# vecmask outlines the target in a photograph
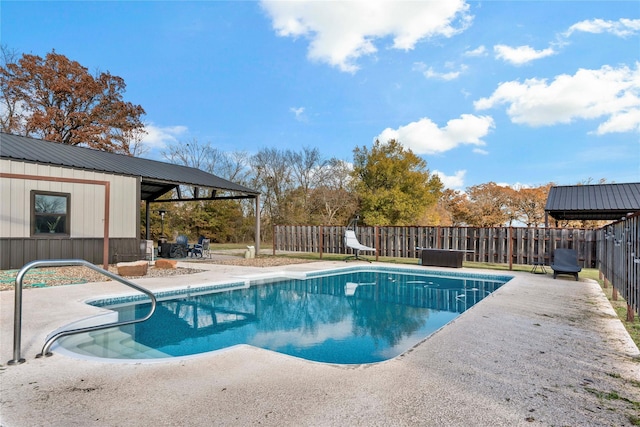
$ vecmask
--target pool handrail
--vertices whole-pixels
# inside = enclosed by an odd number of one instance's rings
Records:
[[[151,307],[148,314],[142,318],[119,322],[115,322],[99,325],[61,331],[48,338],[41,352],[35,357],[50,356],[49,350],[52,344],[59,338],[80,333],[105,329],[138,323],[148,320],[153,314],[156,308],[157,301],[155,295],[150,291],[125,279],[122,277],[97,266],[85,260],[79,259],[61,259],[57,260],[38,260],[27,263],[20,269],[16,276],[15,283],[14,322],[14,336],[13,359],[8,361],[8,365],[20,364],[25,362],[20,353],[21,341],[22,307],[22,294],[23,280],[27,272],[31,269],[37,267],[85,266],[110,278],[145,294],[148,296],[151,302]]]

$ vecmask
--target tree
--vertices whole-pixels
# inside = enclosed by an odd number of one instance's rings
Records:
[[[0,75],[0,93],[1,97],[0,104],[0,130],[11,134],[11,129],[15,129],[19,128],[22,119],[20,103],[11,87],[9,87],[9,81]],[[4,45],[0,46],[0,67],[4,68],[7,64],[15,62],[18,57],[18,53]]]
[[[246,226],[248,222],[253,223],[254,219],[247,220],[253,213],[253,204],[245,200],[216,200],[214,201],[197,201],[186,203],[178,203],[175,214],[176,221],[171,223],[174,227],[194,240],[201,235],[211,238],[212,242],[232,242],[253,238],[248,234],[253,233],[254,228]],[[247,155],[242,152],[228,153],[215,148],[210,142],[201,143],[194,137],[192,140],[169,145],[162,155],[166,160],[172,163],[196,168],[234,182],[244,185],[248,171]],[[195,196],[193,188],[180,187],[181,193],[191,196]],[[205,197],[213,196],[209,190],[199,189],[199,197]]]
[[[262,206],[261,208],[268,225],[283,224],[287,222],[285,201],[288,193],[295,188],[292,176],[291,166],[288,160],[286,151],[264,148],[251,157],[250,161],[254,174],[252,183],[252,187],[261,192]]]
[[[98,150],[130,154],[129,144],[144,128],[141,118],[145,113],[142,107],[123,100],[126,85],[122,78],[108,73],[97,73],[93,76],[76,61],[72,61],[54,50],[43,59],[36,55],[24,54],[17,62],[7,61],[0,69],[0,87],[3,91],[0,123],[4,132],[36,137],[51,141],[74,145],[85,145]]]
[[[437,175],[430,176],[429,172],[426,168],[426,162],[417,156],[410,150],[405,150],[400,143],[394,140],[389,140],[386,144],[376,140],[371,150],[364,147],[354,149],[354,166],[353,175],[356,192],[360,200],[361,214],[365,223],[371,225],[405,225],[419,223],[429,208],[435,205],[440,196],[443,186]]]
[[[315,188],[311,191],[309,203],[309,208],[312,218],[312,223],[330,225],[347,224],[350,218],[354,216],[358,208],[358,200],[351,188],[351,167],[344,161],[334,158],[329,160],[326,166],[319,175],[319,179]]]
[[[322,158],[318,149],[316,148],[303,147],[301,152],[297,152],[289,150],[285,153],[290,165],[295,190],[289,194],[289,199],[295,198],[297,200],[289,200],[290,206],[296,210],[289,209],[289,213],[288,217],[293,217],[298,219],[293,223],[311,223],[312,212],[309,208],[311,190],[318,187],[322,181],[324,174],[324,170],[327,165],[327,161]]]
[[[528,227],[538,227],[544,225],[545,221],[545,207],[550,187],[554,185],[553,183],[549,183],[542,186],[531,188],[521,188],[518,192],[518,204],[519,220]]]
[[[470,216],[470,203],[465,194],[453,189],[445,189],[442,193],[439,203],[447,214],[450,225],[455,226],[463,226],[467,224],[467,221]]]
[[[511,219],[509,212],[509,197],[513,189],[502,187],[493,182],[473,186],[466,189],[469,202],[469,213],[466,221],[469,226],[486,227],[505,226]]]
[[[147,132],[142,128],[137,128],[130,131],[124,132],[125,143],[129,148],[129,152],[132,156],[136,157],[140,157],[150,151],[149,147],[143,143],[143,139]]]

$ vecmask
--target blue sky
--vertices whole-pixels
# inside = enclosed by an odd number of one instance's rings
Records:
[[[1,43],[18,52],[44,56],[53,49],[93,71],[107,71],[126,80],[125,100],[141,105],[146,110],[148,157],[158,158],[163,146],[196,139],[225,151],[245,151],[251,155],[263,148],[297,149],[316,147],[324,157],[352,161],[354,147],[371,146],[374,140],[394,138],[425,159],[431,172],[438,173],[447,187],[458,189],[491,181],[511,185],[571,184],[604,178],[609,182],[640,182],[640,2],[636,1],[375,1],[227,1],[45,2],[1,0]]]

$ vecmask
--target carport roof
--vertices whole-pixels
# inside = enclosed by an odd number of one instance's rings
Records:
[[[581,185],[571,186],[558,186],[550,188],[545,210],[549,215],[557,220],[617,220],[630,214],[640,211],[640,183],[622,183],[616,184]]]
[[[124,155],[95,150],[90,148],[74,146],[4,133],[0,133],[0,158],[101,172],[140,177],[141,181],[141,200],[153,201],[178,186],[185,186],[212,189],[215,196],[206,200],[228,198],[255,198],[259,192],[195,168]],[[225,192],[225,196],[215,195],[219,191]],[[196,198],[188,199],[183,198],[179,200],[205,200]]]

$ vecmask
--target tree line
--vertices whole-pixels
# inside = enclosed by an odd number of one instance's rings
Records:
[[[445,189],[438,176],[429,171],[426,161],[395,140],[375,141],[372,146],[354,147],[352,161],[324,157],[317,148],[304,147],[299,150],[264,148],[253,154],[245,152],[223,152],[210,143],[193,139],[169,145],[161,154],[167,162],[194,167],[261,192],[259,212],[246,200],[203,201],[154,204],[150,213],[152,238],[157,239],[162,232],[169,237],[184,233],[194,240],[202,234],[216,242],[244,242],[253,240],[255,216],[260,215],[263,242],[271,239],[272,225],[345,225],[357,214],[363,225],[474,226],[483,227],[513,225],[540,226],[544,224],[544,208],[551,183],[528,188],[513,188],[492,182],[468,187],[464,191]],[[7,133],[34,137],[66,144],[87,146],[94,149],[137,156],[145,153],[142,140],[145,133],[142,107],[124,100],[126,85],[122,78],[106,72],[89,73],[87,68],[53,51],[43,58],[25,53],[21,57],[2,46],[0,130]],[[585,222],[562,222],[561,226],[594,226]],[[166,210],[165,221],[160,220],[159,209]]]
[[[355,147],[353,164],[336,158],[324,158],[318,149],[306,147],[296,150],[264,148],[252,155],[245,152],[222,152],[209,142],[205,143],[193,140],[171,145],[161,154],[167,161],[200,169],[261,192],[260,214],[264,242],[271,240],[272,225],[346,225],[356,214],[363,225],[471,226],[476,227],[511,226],[542,227],[545,223],[544,208],[551,183],[532,187],[513,188],[492,182],[468,187],[463,191],[444,188],[438,176],[429,172],[426,162],[394,140],[384,142],[376,141],[372,147]],[[194,202],[162,205],[168,212],[168,225],[173,233],[187,234],[194,238],[202,234],[218,242],[245,242],[253,239],[254,209],[253,202],[239,201]],[[562,221],[558,225],[562,227],[596,227],[601,223],[593,221]],[[152,230],[156,236],[160,234],[157,212],[152,212]]]

